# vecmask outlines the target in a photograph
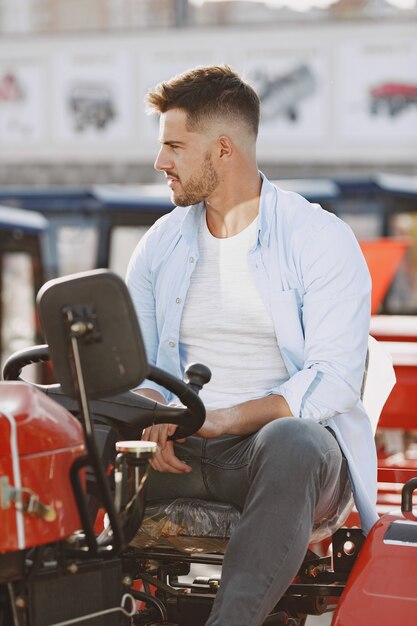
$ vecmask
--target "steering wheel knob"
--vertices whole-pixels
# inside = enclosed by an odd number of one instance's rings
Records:
[[[184,380],[192,389],[198,393],[204,385],[210,381],[211,377],[211,372],[209,368],[203,364],[199,363],[193,363],[188,365],[184,373]]]

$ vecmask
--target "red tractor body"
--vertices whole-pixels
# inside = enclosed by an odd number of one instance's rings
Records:
[[[361,550],[350,574],[343,594],[332,622],[332,626],[360,626],[401,624],[405,626],[414,626],[417,622],[417,600],[416,596],[417,582],[416,550],[417,546],[417,521],[408,520],[398,511],[383,516],[372,529]]]
[[[84,454],[84,443],[81,425],[73,416],[40,391],[21,382],[0,382],[1,408],[0,413],[0,513],[2,532],[0,542],[0,553],[11,552],[60,540],[68,536],[80,527],[80,520],[70,482],[70,469],[75,459]]]

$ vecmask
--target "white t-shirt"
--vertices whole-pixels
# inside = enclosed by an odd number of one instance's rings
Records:
[[[208,230],[205,213],[203,211],[199,231],[199,246],[200,258],[192,275],[183,313],[180,330],[180,352],[182,368],[193,362],[204,363],[212,370],[212,379],[203,389],[200,395],[208,409],[225,408],[249,400],[266,396],[281,383],[288,380],[289,376],[278,347],[271,317],[264,304],[250,272],[248,264],[248,252],[256,241],[258,226],[257,219],[237,235],[225,238],[216,238]]]

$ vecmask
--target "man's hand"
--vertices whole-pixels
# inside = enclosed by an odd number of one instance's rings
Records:
[[[154,425],[143,430],[141,439],[145,441],[152,441],[157,443],[159,447],[158,451],[149,462],[151,466],[155,471],[173,473],[189,473],[192,469],[191,467],[177,458],[174,452],[173,442],[167,439],[169,436],[174,434],[177,428],[176,424],[162,424],[158,425]],[[137,393],[165,405],[165,398],[159,393],[152,389],[139,389]],[[184,442],[186,439],[177,440],[178,443]]]
[[[168,440],[168,436],[173,435],[177,429],[177,425],[173,424],[161,424],[145,428],[142,434],[142,440],[147,441],[153,441],[158,443],[159,449],[149,462],[154,471],[172,473],[189,473],[192,469],[189,465],[177,458],[174,452],[174,446],[173,441]],[[177,441],[180,443],[186,440],[182,439]]]

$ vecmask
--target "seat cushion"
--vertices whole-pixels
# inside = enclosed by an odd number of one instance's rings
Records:
[[[153,546],[171,548],[189,553],[224,553],[229,538],[240,518],[240,512],[234,505],[219,502],[196,499],[179,498],[174,500],[158,501],[147,505],[142,524],[130,545],[137,548],[147,548]],[[317,543],[330,536],[343,525],[353,507],[353,500],[350,484],[347,478],[343,483],[343,490],[337,508],[331,518],[317,521],[313,529],[310,543]]]
[[[153,546],[173,548],[190,553],[202,552],[217,553],[223,553],[229,538],[237,524],[241,513],[233,505],[217,502],[194,499],[181,498],[169,501],[161,501],[148,504],[141,527],[130,545],[139,548],[144,548]]]

